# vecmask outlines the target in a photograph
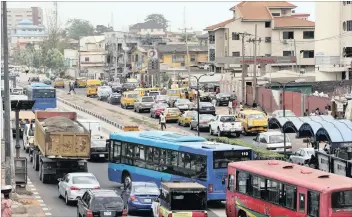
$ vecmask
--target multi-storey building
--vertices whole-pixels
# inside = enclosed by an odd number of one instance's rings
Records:
[[[352,76],[352,8],[352,1],[338,1],[334,2],[316,2],[316,27],[315,31],[316,67],[316,81],[341,80],[349,80]]]
[[[248,39],[254,39],[255,31],[255,25],[257,25],[257,40],[261,40],[257,44],[257,56],[297,56],[298,65],[295,69],[308,72],[314,70],[314,33],[315,23],[308,20],[309,14],[301,14],[297,15],[294,10],[296,6],[290,3],[282,1],[270,2],[249,2],[245,1],[236,5],[230,9],[233,15],[231,19],[225,21],[208,27],[205,29],[209,34],[209,62],[213,63],[214,71],[218,72],[223,70],[236,71],[242,71],[241,64],[226,64],[215,61],[217,57],[236,56],[242,56],[242,35],[238,33],[246,33],[251,34],[245,37],[245,56],[254,56],[254,43],[248,42]],[[272,72],[293,68],[295,65],[292,63],[278,63],[269,65]],[[263,73],[270,68],[262,64],[259,70]],[[255,69],[249,69],[250,72]]]
[[[139,23],[135,24],[130,27],[129,28],[129,32],[141,35],[162,36],[165,36],[166,33],[162,25],[154,21],[150,20],[143,23]]]

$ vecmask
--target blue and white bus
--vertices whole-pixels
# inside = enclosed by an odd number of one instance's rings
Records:
[[[25,95],[27,95],[29,100],[35,100],[35,103],[32,109],[33,113],[37,110],[45,110],[51,108],[56,108],[57,104],[56,97],[56,89],[48,85],[41,83],[32,83],[32,84],[25,86],[23,91]]]
[[[152,181],[156,183],[160,186],[161,181],[195,181],[203,185],[208,187],[208,201],[221,201],[226,200],[225,193],[226,195],[225,182],[228,163],[234,161],[244,161],[253,159],[253,154],[252,149],[246,147],[210,142],[204,138],[196,136],[188,136],[166,131],[145,131],[143,132],[115,132],[110,134],[110,139],[106,141],[109,149],[109,154],[108,177],[110,181],[121,183],[125,185],[132,181]]]

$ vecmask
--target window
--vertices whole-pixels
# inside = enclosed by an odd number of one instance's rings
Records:
[[[237,171],[237,191],[241,193],[246,194],[248,193],[248,187],[250,186],[249,183],[249,175],[248,173],[239,171],[238,173]]]
[[[270,54],[265,54],[266,57],[270,57],[272,55]]]
[[[210,44],[214,44],[215,42],[215,35],[209,35],[209,42]]]
[[[232,32],[232,40],[240,40],[240,35],[238,33]]]
[[[332,203],[332,208],[335,209],[352,209],[352,190],[344,190],[346,191],[341,191],[332,193],[331,199]]]
[[[352,31],[352,20],[348,20],[344,22],[343,23],[343,30],[346,31]]]
[[[285,207],[289,208],[290,209],[296,209],[296,188],[290,185],[285,185],[284,188],[284,193],[285,199],[284,203]]]
[[[209,49],[209,61],[215,61],[215,49]]]
[[[113,156],[112,158],[113,162],[118,163],[120,163],[121,157],[121,143],[117,141],[113,141]]]
[[[237,57],[241,56],[240,55],[240,52],[232,52],[232,56]]]
[[[266,199],[265,192],[266,194],[265,185],[265,179],[257,176],[252,176],[252,196],[255,197],[263,199]]]
[[[172,55],[173,64],[174,63],[178,63],[185,62],[185,56],[183,55]]]
[[[271,22],[269,21],[267,22],[265,22],[265,28],[271,28]]]
[[[268,197],[268,201],[269,201],[275,204],[279,204],[280,198],[280,192],[279,183],[275,181],[269,180],[267,180],[267,185]]]
[[[265,37],[265,41],[266,43],[270,43],[271,41],[271,37]]]
[[[308,208],[307,214],[312,217],[319,217],[319,208],[320,194],[318,192],[308,191],[308,197],[307,210]],[[352,198],[350,198],[351,199],[352,201]]]
[[[283,51],[283,56],[294,56],[294,52],[292,51]]]
[[[303,58],[314,58],[314,50],[309,50],[311,51],[303,51]]]
[[[301,212],[305,212],[305,194],[301,194],[300,192],[299,197],[299,211]]]
[[[283,39],[294,39],[294,32],[290,31],[292,32],[283,32]]]
[[[343,56],[346,57],[352,57],[352,47],[344,47],[343,50]]]
[[[303,31],[303,39],[314,39],[314,31]]]
[[[228,190],[232,192],[234,192],[235,188],[234,189],[234,184],[235,180],[233,175],[229,175],[228,180]]]
[[[85,62],[89,62],[89,57],[85,57]]]
[[[190,61],[192,62],[196,61],[196,55],[190,55]]]
[[[274,17],[278,17],[282,14],[278,13],[272,13],[272,16]]]

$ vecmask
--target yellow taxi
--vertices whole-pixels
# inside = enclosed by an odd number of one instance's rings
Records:
[[[121,107],[126,109],[130,107],[132,108],[134,107],[134,103],[139,96],[139,92],[133,91],[131,92],[125,92],[122,94],[121,101]]]
[[[87,87],[87,79],[83,77],[78,78],[76,80],[76,84],[78,88],[83,88]]]
[[[196,117],[194,116],[198,113],[195,111],[186,111],[179,117],[178,121],[178,125],[180,125],[185,126],[183,127],[189,126],[192,121],[193,117]]]
[[[89,97],[93,96],[97,96],[97,88],[102,85],[102,82],[99,80],[95,79],[93,80],[87,80],[87,83],[86,96]]]
[[[181,114],[181,111],[177,108],[165,108],[164,112],[163,113],[167,122],[170,121],[178,121]]]
[[[56,78],[54,82],[54,88],[64,88],[65,87],[64,80],[61,78]]]
[[[177,97],[184,98],[185,96],[184,92],[184,88],[177,88],[175,89],[171,89],[167,90],[167,91],[166,95],[170,97]]]
[[[237,116],[237,119],[241,121],[244,131],[245,134],[254,133],[267,132],[268,130],[268,119],[264,113],[260,111],[256,110],[243,110],[245,111],[240,111]]]

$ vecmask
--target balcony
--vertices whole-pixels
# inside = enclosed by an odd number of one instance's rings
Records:
[[[322,72],[340,72],[347,71],[349,67],[351,67],[352,62],[352,58],[340,58],[340,56],[316,56],[315,59],[315,65],[318,70]]]

